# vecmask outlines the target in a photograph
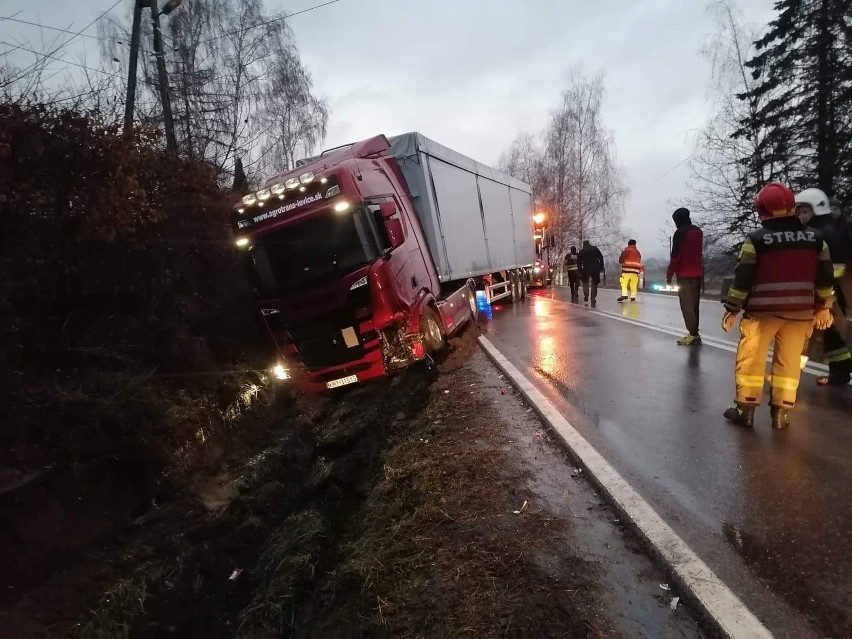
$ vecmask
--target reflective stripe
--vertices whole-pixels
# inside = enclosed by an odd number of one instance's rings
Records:
[[[574,271],[578,270],[578,267],[576,266],[569,266],[565,269],[568,271]]]
[[[841,279],[845,273],[846,265],[841,263],[834,263],[833,266],[833,271],[835,279]]]
[[[847,360],[852,359],[852,355],[848,349],[849,348],[842,348],[827,352],[824,355],[824,360],[828,363],[834,363]]]
[[[803,290],[813,290],[814,285],[813,282],[781,282],[777,283],[769,283],[756,285],[752,288],[752,292],[773,291],[794,290],[798,291]]]
[[[787,297],[773,297],[749,298],[748,307],[751,308],[758,306],[776,306],[799,305],[811,305],[814,301],[813,296],[791,296]]]
[[[762,389],[764,382],[764,375],[754,375],[736,374],[736,384],[739,386]]]
[[[743,300],[748,296],[747,292],[731,287],[728,291],[728,298],[743,299]]]
[[[750,239],[747,239],[744,243],[741,248],[740,255],[740,259],[744,253],[750,253],[756,255],[756,251],[754,246]]]
[[[773,388],[791,391],[796,391],[799,384],[799,380],[794,378],[782,377],[773,374],[771,384]]]
[[[821,298],[825,299],[832,298],[834,294],[834,290],[833,287],[828,287],[824,288],[819,288],[815,289],[816,294]]]

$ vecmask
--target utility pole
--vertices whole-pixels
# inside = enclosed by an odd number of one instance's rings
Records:
[[[130,49],[130,56],[124,120],[124,135],[129,136],[132,130],[133,124],[135,104],[136,81],[138,60],[138,54],[140,37],[141,17],[143,6],[141,0],[137,0],[134,4],[134,8]]]
[[[167,150],[177,152],[177,145],[171,108],[167,74],[159,18],[160,14],[167,15],[176,9],[181,4],[183,0],[168,0],[161,13],[158,6],[158,0],[135,0],[131,42],[130,62],[125,110],[125,118],[124,131],[127,136],[132,129],[135,99],[138,52],[140,44],[140,28],[142,9],[150,6],[152,19],[154,47],[158,74],[158,81],[164,119],[164,124]]]
[[[153,29],[154,48],[157,66],[159,86],[163,111],[167,150],[177,152],[177,145],[171,108],[166,67],[159,18],[159,10],[156,0],[150,0]]]

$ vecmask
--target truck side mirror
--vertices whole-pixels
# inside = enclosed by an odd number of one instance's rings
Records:
[[[384,219],[384,227],[387,234],[388,240],[391,248],[394,249],[403,244],[404,240],[403,226],[401,220],[398,218]]]
[[[392,201],[380,202],[379,211],[387,236],[391,251],[404,243],[404,233],[402,223],[398,215],[398,209],[396,203]]]
[[[380,202],[380,214],[383,219],[387,220],[397,214],[398,210],[395,202],[391,201]]]

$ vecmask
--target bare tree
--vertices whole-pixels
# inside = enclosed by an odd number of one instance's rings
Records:
[[[602,75],[586,78],[578,69],[571,74],[568,88],[563,93],[559,107],[553,112],[549,126],[538,138],[527,133],[517,137],[500,161],[501,169],[532,185],[538,209],[546,213],[555,256],[563,256],[572,244],[580,245],[585,238],[594,241],[604,253],[619,251],[625,239],[620,227],[623,205],[627,192],[620,172],[615,163],[615,153],[612,135],[603,125],[601,115],[604,87]]]
[[[568,88],[563,92],[561,104],[554,113],[544,138],[545,162],[548,178],[548,199],[553,202],[552,220],[551,224],[559,253],[563,253],[568,242],[590,239],[602,245],[621,241],[620,224],[626,191],[621,174],[615,163],[615,152],[612,134],[604,127],[601,116],[601,107],[605,91],[602,75],[586,78],[578,69],[571,74]]]
[[[308,156],[325,136],[329,115],[329,108],[327,102],[314,96],[311,91],[313,81],[303,66],[294,48],[279,40],[273,54],[273,69],[271,79],[263,94],[260,121],[270,132],[258,161],[258,168],[267,172],[294,167],[298,158]]]
[[[293,165],[296,154],[310,153],[325,136],[329,110],[326,103],[312,94],[311,78],[302,64],[287,21],[282,17],[270,17],[265,13],[262,0],[209,0],[187,3],[169,17],[165,36],[169,85],[179,147],[186,155],[214,164],[222,177],[233,173],[239,157],[248,176]],[[153,54],[143,46],[140,58],[142,83],[136,116],[140,122],[159,125],[161,112]],[[120,44],[126,40],[127,22],[114,20],[101,29],[105,37],[104,58],[116,58],[126,67],[127,49]],[[142,42],[150,42],[150,23],[144,20]]]
[[[756,115],[771,96],[745,98],[757,83],[745,63],[755,54],[754,43],[759,35],[755,27],[745,24],[742,14],[727,0],[721,0],[709,5],[718,29],[704,47],[703,53],[711,63],[712,79],[710,94],[716,110],[696,138],[694,156],[687,162],[691,169],[689,207],[696,215],[697,221],[705,228],[707,248],[710,252],[729,252],[740,242],[744,233],[756,226],[751,198],[760,186],[776,174],[777,168],[770,162],[764,161],[766,132],[754,125],[750,130],[742,130],[742,121],[757,122]]]

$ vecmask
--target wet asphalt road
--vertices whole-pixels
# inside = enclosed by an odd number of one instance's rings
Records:
[[[684,334],[676,297],[645,295],[636,304],[618,305],[615,291],[601,290],[596,311],[569,302],[566,288],[534,293],[525,303],[496,307],[487,336],[551,401],[778,637],[852,637],[852,388],[817,388],[814,375],[804,374],[792,428],[778,433],[769,427],[768,408],[761,408],[754,431],[727,426],[721,414],[732,400],[735,335],[725,335],[719,326],[721,311],[718,302],[702,302],[702,334],[708,341],[701,347],[679,347],[668,331]]]

